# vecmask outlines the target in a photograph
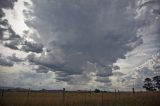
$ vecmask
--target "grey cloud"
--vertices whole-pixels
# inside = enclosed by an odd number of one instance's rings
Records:
[[[0,26],[1,24],[0,29],[0,39],[4,45],[5,46],[15,50],[19,50],[27,52],[31,52],[40,53],[43,51],[43,44],[35,42],[35,43],[27,41],[26,39],[21,37],[17,34],[15,32],[11,27],[9,23],[8,24],[8,20],[2,18],[6,15],[5,14],[2,10],[2,8],[13,9],[14,5],[14,2],[18,0],[1,0],[0,3]],[[7,33],[8,34],[6,38],[4,35],[4,33]],[[19,48],[18,46],[23,46]]]
[[[1,24],[0,29],[0,35],[1,33],[0,40],[4,41],[3,40],[5,41],[6,40],[11,40],[20,39],[20,36],[15,33],[11,27],[8,22],[8,20],[4,19],[2,20],[1,18],[0,22],[0,26]],[[4,33],[8,33],[8,36],[6,37],[5,38]]]
[[[36,42],[32,42],[28,41],[24,38],[21,37],[15,33],[11,27],[10,27],[4,31],[2,32],[8,32],[9,34],[9,36],[7,38],[3,37],[2,38],[1,40],[3,41],[4,45],[5,46],[15,50],[18,50],[28,52],[42,53],[44,45],[43,47],[43,44]],[[3,36],[3,34],[1,35]],[[22,47],[19,47],[20,46]]]
[[[12,56],[3,56],[1,53],[0,55],[0,65],[2,66],[6,66],[11,67],[16,63],[22,62],[25,60],[22,58],[20,58],[15,55],[17,54],[12,54]]]
[[[158,15],[160,15],[160,8],[159,10],[157,9],[153,9],[152,13]]]
[[[16,54],[12,54],[12,56],[9,56],[8,59],[14,62],[21,62],[25,60],[21,58],[19,58],[17,57]]]
[[[157,55],[153,60],[154,55],[158,53],[159,53],[160,48],[159,50],[160,44],[159,45],[160,35],[160,30],[159,32],[160,26],[159,12],[160,6],[160,1],[158,0],[149,0],[145,1],[137,0],[137,2],[139,2],[140,8],[137,8],[137,12],[135,17],[137,22],[137,27],[139,27],[138,31],[137,29],[138,35],[141,35],[143,42],[141,46],[134,51],[136,51],[140,50],[142,52],[140,53],[148,54],[144,57],[145,56],[139,56],[138,59],[142,61],[138,64],[140,67],[138,70],[132,69],[134,70],[130,73],[128,73],[122,77],[127,76],[124,82],[126,82],[125,85],[127,85],[127,83],[131,82],[131,78],[134,77],[136,78],[135,81],[137,87],[141,87],[142,89],[143,81],[146,77],[152,77],[156,75],[159,75],[159,70],[158,72],[159,66],[159,58]],[[136,62],[135,64],[137,64]],[[142,64],[141,66],[140,64]],[[143,8],[144,7],[146,8]]]
[[[157,71],[159,71],[160,69],[160,63],[155,65],[154,66],[153,68]]]
[[[34,8],[34,12],[29,14],[36,17],[36,20],[31,20],[25,21],[29,26],[35,28],[39,32],[41,37],[46,44],[48,43],[47,47],[51,51],[47,55],[43,55],[38,59],[34,58],[29,60],[36,63],[35,64],[43,65],[47,67],[52,68],[55,72],[55,70],[60,71],[68,75],[81,74],[85,72],[85,64],[89,61],[90,63],[97,64],[98,68],[97,76],[106,76],[112,75],[112,68],[105,70],[101,71],[115,62],[120,58],[125,58],[125,54],[129,51],[136,47],[139,43],[133,47],[127,44],[136,42],[140,37],[138,38],[136,34],[136,30],[134,18],[128,18],[131,16],[126,11],[126,7],[131,4],[134,5],[134,1],[122,0],[124,1],[112,0],[100,0],[102,1],[96,0],[93,1],[89,0],[84,0],[78,1],[70,0],[66,2],[66,0],[44,1],[33,0]],[[61,77],[60,75],[56,77]]]
[[[113,70],[119,70],[121,68],[119,66],[115,65],[113,66]]]
[[[8,47],[12,49],[17,50],[28,52],[42,53],[43,51],[43,44],[39,43],[35,42],[37,43],[30,42],[25,40],[21,38],[14,38],[16,39],[8,40],[4,40],[6,41],[2,40],[4,41],[4,46]],[[22,47],[17,47],[20,46]]]
[[[138,89],[138,87],[142,88],[143,82],[145,78],[151,78],[155,76],[157,74],[153,73],[155,72],[151,70],[147,67],[142,68],[139,72],[135,72],[135,79],[136,77],[135,81],[135,85]]]
[[[18,47],[17,47],[21,41],[19,40],[21,39],[13,39],[15,40],[10,40],[4,43],[4,47],[5,46],[12,49],[17,50],[18,50]]]
[[[113,75],[116,76],[121,76],[126,75],[124,73],[120,72],[113,72]]]
[[[38,73],[48,73],[49,72],[49,68],[47,67],[45,67],[41,65],[37,66],[37,67],[32,70],[34,70]]]
[[[107,77],[112,75],[112,66],[108,66],[102,67],[101,66],[97,67],[98,71],[97,71],[96,75],[102,77]]]
[[[137,69],[125,75],[123,75],[121,79],[122,79],[122,82],[126,85],[131,86],[129,87],[133,86],[133,82],[135,83],[135,87],[139,89],[142,89],[142,85],[145,83],[143,83],[144,79],[148,77],[151,78],[157,75],[160,75],[159,65],[160,63],[160,56],[158,52],[157,54],[152,56],[152,58],[146,61],[143,65],[138,68],[140,69]]]
[[[151,5],[160,4],[160,1],[158,0],[151,0],[147,1],[140,5],[139,9],[140,7],[140,9],[144,6],[150,6]]]
[[[38,73],[47,73],[50,69],[50,71],[54,71],[58,77],[56,77],[57,82],[62,81],[67,82],[67,84],[72,85],[76,84],[83,85],[84,85],[92,80],[92,76],[94,76],[90,73],[93,72],[94,70],[96,71],[95,67],[94,69],[94,64],[90,63],[87,63],[85,68],[85,72],[81,71],[79,71],[80,69],[75,70],[74,71],[72,67],[68,66],[65,64],[56,64],[54,60],[50,61],[51,60],[48,60],[48,55],[47,57],[43,56],[42,57],[38,57],[34,54],[33,53],[29,55],[28,55],[27,59],[32,63],[34,64],[32,65],[37,65],[41,66],[37,68],[36,71]],[[49,57],[53,59],[52,55],[51,57]]]
[[[1,66],[5,66],[10,67],[14,65],[14,63],[5,57],[1,54],[0,55],[0,64]]]
[[[0,8],[13,8],[14,4],[14,2],[18,1],[16,0],[1,0],[0,3]]]
[[[92,80],[92,77],[90,75],[86,74],[83,74],[79,75],[75,75],[61,76],[57,77],[57,81],[63,81],[68,83],[66,84],[73,85],[85,85]]]
[[[63,87],[59,86],[62,84],[58,84],[53,81],[54,80],[53,77],[54,77],[52,73],[43,73],[45,74],[40,73],[36,73],[33,71],[25,70],[27,71],[22,71],[6,73],[1,73],[0,76],[0,86],[3,87],[8,87],[6,86],[13,87],[29,88],[37,90],[39,90],[43,88],[48,89],[60,89]]]
[[[32,53],[33,54],[28,55],[28,58],[27,56],[28,61],[36,65],[41,65],[49,68],[53,70],[51,71],[56,71],[54,72],[60,71],[65,73],[65,75],[76,74],[80,74],[83,72],[80,71],[76,71],[80,69],[74,70],[73,69],[73,68],[69,66],[66,65],[66,63],[60,63],[62,64],[57,63],[56,57],[55,57],[51,55],[43,56],[45,55],[37,56],[36,55]],[[62,74],[58,72],[57,74],[61,74],[60,75]]]
[[[105,83],[109,83],[110,81],[111,80],[107,77],[97,77],[96,81],[99,82]]]
[[[18,50],[18,47],[17,46],[21,43],[23,39],[13,31],[13,30],[9,25],[8,21],[6,20],[4,25],[3,23],[0,25],[3,25],[7,27],[5,29],[1,28],[0,29],[4,30],[1,32],[0,32],[2,35],[1,39],[3,42],[4,46],[8,47],[12,49]],[[5,37],[4,34],[6,31],[8,33],[8,37]]]
[[[8,25],[7,20],[1,18],[5,16],[5,14],[2,10],[2,8],[6,8],[7,9],[11,8],[12,9],[14,5],[14,2],[18,0],[0,0],[0,24],[1,25],[5,26],[7,26]],[[1,27],[1,26],[0,27],[0,38],[1,40],[3,36],[3,32],[7,29]]]
[[[18,34],[16,34],[9,24],[7,20],[6,23],[6,28],[7,26],[6,31],[8,31],[9,35],[8,38],[3,38],[3,40],[9,40],[22,39]]]
[[[40,43],[34,43],[26,41],[25,42],[23,46],[22,46],[21,50],[28,52],[31,51],[31,52],[42,53],[43,49],[43,45]]]

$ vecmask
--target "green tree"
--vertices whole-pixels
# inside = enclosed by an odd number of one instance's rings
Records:
[[[144,88],[148,91],[155,91],[156,90],[152,82],[151,78],[147,78],[144,80],[144,84],[143,88]]]
[[[96,93],[100,93],[100,90],[99,89],[95,89],[94,93],[95,92]]]
[[[160,76],[155,76],[154,78],[153,76],[153,81],[156,89],[157,88],[160,92]]]

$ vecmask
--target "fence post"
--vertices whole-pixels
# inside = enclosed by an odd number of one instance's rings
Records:
[[[133,87],[132,89],[133,95],[135,93],[135,89]]]
[[[116,88],[115,90],[115,97],[116,95]]]
[[[118,90],[118,95],[120,95],[120,90]]]
[[[102,106],[103,106],[103,91],[101,91],[102,93],[102,99],[101,97],[102,101]]]
[[[27,92],[27,97],[26,98],[25,105],[29,105],[29,99],[30,87]]]
[[[3,98],[4,89],[2,89],[2,96]]]
[[[29,87],[27,94],[27,97],[29,97],[30,89]]]
[[[3,98],[4,93],[4,89],[2,89],[2,93],[1,95]]]
[[[86,97],[87,99],[86,95],[87,97],[87,92],[83,93],[85,94],[84,101],[84,105],[86,106]]]
[[[65,88],[63,88],[63,105],[65,105]]]

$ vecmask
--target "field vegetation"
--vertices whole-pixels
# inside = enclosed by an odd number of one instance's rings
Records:
[[[110,92],[91,93],[91,94],[88,92],[67,92],[64,94],[61,92],[41,92],[43,91],[35,92],[31,92],[33,91],[27,92],[7,91],[6,90],[0,98],[0,106],[160,106],[160,92],[137,92],[133,94],[134,93],[128,92],[122,92],[118,93]],[[1,93],[2,94],[2,90]]]

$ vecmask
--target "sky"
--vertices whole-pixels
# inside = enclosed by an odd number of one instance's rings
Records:
[[[130,90],[134,86],[136,90],[142,90],[143,82],[146,77],[152,78],[153,76],[160,75],[160,42],[159,44],[160,36],[160,0],[0,0],[0,87],[18,87],[36,89],[60,89],[65,88],[69,90],[86,90],[98,88],[102,90],[112,90],[117,89],[124,90]]]

